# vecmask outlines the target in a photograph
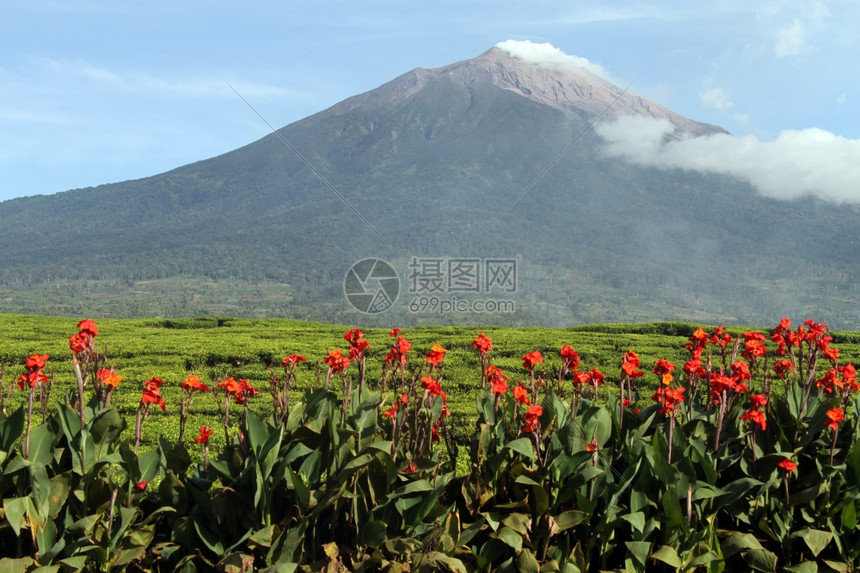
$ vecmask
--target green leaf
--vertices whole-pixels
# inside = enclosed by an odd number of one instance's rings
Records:
[[[847,531],[853,532],[858,523],[855,501],[850,501],[843,508],[841,514],[841,524],[843,529]]]
[[[644,531],[645,525],[645,516],[644,512],[639,511],[623,515],[620,518],[626,521],[631,524],[634,533],[640,533]]]
[[[534,451],[532,439],[523,437],[508,442],[505,446],[507,448],[515,451],[530,459],[534,458]]]
[[[776,555],[771,552],[764,549],[751,549],[742,553],[742,556],[745,562],[752,568],[758,571],[762,571],[772,573],[776,572],[777,559]]]
[[[558,515],[556,519],[556,523],[560,531],[563,531],[576,526],[585,521],[590,517],[589,513],[578,510],[568,510]]]
[[[523,539],[521,535],[514,530],[506,526],[502,526],[496,534],[496,538],[503,542],[517,552],[521,551]]]
[[[810,561],[805,561],[797,565],[784,567],[784,570],[793,573],[815,573],[819,570],[816,562]]]
[[[539,565],[537,560],[533,553],[527,548],[521,551],[517,559],[517,567],[518,571],[528,573],[539,573]]]
[[[803,530],[797,531],[792,534],[791,537],[801,537],[806,543],[813,555],[817,557],[822,550],[828,545],[833,538],[833,534],[830,532],[820,530],[816,530],[808,528],[804,528]]]
[[[651,547],[651,543],[647,542],[624,542],[629,554],[636,560],[636,562],[641,566],[645,566]]]
[[[682,566],[682,562],[676,550],[670,546],[664,545],[651,554],[651,558],[661,561],[672,567],[679,568]]]
[[[220,556],[224,554],[224,546],[217,534],[208,527],[200,525],[196,518],[194,521],[194,527],[200,539],[204,544],[208,548],[217,555]]]
[[[33,463],[45,466],[49,465],[53,461],[54,453],[54,445],[55,437],[48,424],[43,424],[31,430],[30,439],[30,447],[28,460]]]
[[[20,529],[28,524],[26,516],[28,505],[28,497],[22,497],[18,498],[7,498],[3,500],[3,507],[5,511],[6,519],[12,527],[17,537],[20,536]]]
[[[748,533],[741,533],[731,532],[720,544],[721,551],[725,559],[726,559],[739,552],[745,550],[754,550],[764,549],[756,537]]]
[[[26,418],[23,406],[21,406],[7,418],[0,423],[0,451],[11,453],[24,431]]]

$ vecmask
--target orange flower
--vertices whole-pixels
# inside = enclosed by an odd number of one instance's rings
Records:
[[[200,428],[200,432],[198,436],[194,438],[194,443],[203,444],[207,444],[210,436],[212,435],[213,431],[206,426]]]
[[[98,375],[99,380],[104,384],[113,388],[116,388],[123,378],[123,376],[116,373],[114,369],[115,368],[107,369],[102,368],[99,372]]]
[[[81,354],[92,347],[92,336],[88,332],[82,331],[70,337],[69,342],[70,349],[76,354]]]
[[[197,391],[208,391],[208,386],[202,383],[197,375],[192,375],[183,380],[180,386],[181,388],[190,392]]]
[[[447,350],[437,343],[432,346],[430,351],[427,356],[426,361],[428,363],[433,367],[437,366],[441,362],[444,357]]]
[[[224,389],[228,393],[235,395],[237,393],[241,391],[241,387],[239,383],[232,377],[228,378],[228,379],[218,383],[218,386]]]
[[[592,453],[597,451],[598,449],[598,445],[596,436],[594,436],[592,441],[585,446],[586,452]]]
[[[684,387],[674,389],[666,385],[660,385],[657,389],[656,393],[651,398],[662,406],[658,414],[674,415],[675,408],[685,399],[683,395],[685,391]]]
[[[534,351],[527,354],[522,357],[523,363],[523,367],[529,370],[533,370],[535,366],[543,361],[540,351]]]
[[[834,408],[828,410],[826,414],[827,417],[830,421],[825,424],[835,431],[838,430],[839,422],[844,421],[844,413],[842,408]]]
[[[333,372],[340,372],[347,369],[350,364],[350,358],[343,355],[339,349],[328,351],[328,355],[323,360]]]

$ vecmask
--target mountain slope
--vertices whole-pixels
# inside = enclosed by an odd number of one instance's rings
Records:
[[[687,319],[714,322],[771,322],[784,314],[811,315],[838,325],[860,327],[860,317],[851,300],[860,262],[854,208],[815,201],[782,202],[760,197],[746,184],[724,177],[638,167],[605,158],[589,123],[611,104],[610,113],[635,113],[668,119],[687,136],[722,132],[721,128],[691,121],[589,73],[530,65],[494,48],[474,59],[431,70],[417,69],[232,152],[145,179],[1,203],[0,310],[121,314],[139,312],[166,314],[237,313],[385,324],[441,321],[552,324],[621,320]],[[408,266],[413,257],[515,258],[519,264],[516,313],[438,315],[408,312]],[[404,295],[389,313],[365,317],[352,310],[341,291],[344,277],[351,264],[366,257],[382,257],[400,272]],[[161,293],[162,306],[138,302],[141,280],[186,285]],[[216,305],[202,284],[232,280],[233,292]],[[289,295],[273,303],[265,284],[288,285]],[[86,296],[85,288],[106,292],[113,305]],[[38,293],[22,309],[23,293]],[[198,285],[194,296],[183,295],[189,284]],[[73,304],[58,299],[71,290]]]

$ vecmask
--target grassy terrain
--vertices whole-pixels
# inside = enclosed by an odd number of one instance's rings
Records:
[[[112,400],[128,423],[124,434],[132,442],[134,418],[144,381],[156,376],[166,381],[162,391],[168,408],[166,414],[155,408],[144,425],[143,445],[154,444],[161,435],[174,441],[179,433],[180,382],[194,373],[212,387],[229,376],[246,379],[261,393],[251,401],[251,408],[266,417],[272,413],[272,400],[268,393],[271,366],[281,375],[280,360],[290,353],[305,355],[308,361],[300,364],[293,395],[297,400],[304,389],[314,387],[327,370],[320,361],[330,349],[348,349],[342,336],[348,327],[281,319],[194,318],[190,319],[99,319],[98,347],[106,350],[108,367],[112,366],[124,377]],[[617,388],[621,357],[628,349],[639,353],[644,371],[650,371],[655,360],[662,357],[681,366],[688,357],[683,344],[698,325],[683,323],[649,323],[645,324],[600,324],[563,329],[460,326],[452,327],[430,326],[405,329],[401,333],[413,343],[409,366],[419,369],[429,348],[436,342],[448,349],[442,384],[448,396],[450,410],[465,422],[475,415],[475,391],[480,385],[480,359],[470,342],[482,331],[493,340],[492,361],[509,375],[513,383],[528,376],[521,359],[522,355],[538,349],[545,359],[538,369],[548,380],[555,376],[561,361],[558,352],[564,343],[573,346],[581,356],[580,370],[598,369],[607,375],[605,389]],[[14,387],[14,379],[23,372],[24,360],[33,353],[50,354],[48,371],[55,373],[51,401],[59,400],[74,383],[68,337],[76,332],[77,319],[28,315],[0,315],[0,365],[4,365],[3,394],[11,392],[6,408],[9,412],[25,401],[25,393]],[[220,427],[219,404],[224,400],[221,393],[217,401],[212,395],[198,395],[190,411],[186,437],[193,438],[200,426]],[[380,379],[383,357],[393,341],[385,329],[366,329],[365,334],[372,346],[367,363],[369,383],[374,384]],[[860,360],[860,332],[833,332],[833,344],[840,349],[840,362]],[[640,402],[648,403],[657,377],[649,373],[641,384]],[[215,432],[213,445],[223,440],[223,433]],[[729,331],[736,334],[753,328],[734,328]],[[230,411],[238,416],[241,408],[235,407]]]

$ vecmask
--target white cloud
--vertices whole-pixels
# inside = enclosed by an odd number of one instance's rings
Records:
[[[699,93],[699,98],[702,104],[707,107],[723,110],[730,108],[734,105],[727,92],[722,88],[713,88],[713,89]]]
[[[796,18],[791,24],[778,30],[777,42],[774,49],[777,57],[790,57],[797,56],[804,48],[806,43],[805,39],[806,31],[804,24]]]
[[[594,129],[605,141],[604,153],[609,156],[622,158],[633,163],[667,169],[673,168],[725,174],[748,181],[763,195],[780,199],[794,199],[809,193],[831,201],[860,203],[860,140],[851,140],[817,128],[782,131],[775,140],[765,142],[753,136],[737,137],[723,134],[680,140],[669,140],[665,137],[674,130],[668,121],[636,116],[623,116],[614,121],[597,124]]]
[[[569,67],[582,68],[608,80],[609,74],[599,65],[591,62],[585,58],[573,55],[569,55],[548,43],[535,43],[528,41],[507,40],[507,41],[497,43],[495,47],[500,49],[512,56],[526,62],[539,65],[562,68]]]

